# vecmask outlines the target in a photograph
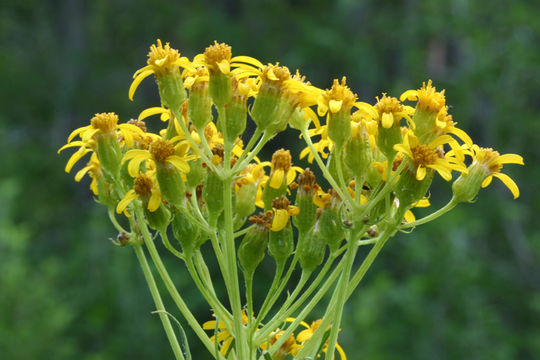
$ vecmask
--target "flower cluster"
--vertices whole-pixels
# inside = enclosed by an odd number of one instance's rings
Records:
[[[88,154],[88,164],[75,174],[76,182],[87,174],[92,179],[90,189],[109,210],[110,219],[121,234],[117,245],[133,245],[144,272],[176,358],[184,358],[145,258],[148,253],[176,306],[211,354],[218,359],[255,359],[258,354],[270,359],[307,358],[325,353],[330,360],[336,350],[342,360],[347,357],[337,342],[343,306],[387,240],[400,229],[411,228],[436,218],[460,203],[473,201],[482,187],[488,186],[494,177],[500,179],[517,199],[520,190],[512,179],[502,172],[503,164],[523,164],[523,158],[514,154],[500,155],[496,150],[480,147],[452,120],[444,91],[437,91],[430,80],[419,89],[406,91],[398,98],[384,93],[370,101],[360,101],[345,79],[335,79],[330,89],[318,89],[303,76],[278,63],[265,64],[249,56],[233,56],[230,46],[216,42],[192,59],[182,57],[178,51],[158,40],[149,50],[147,65],[135,72],[128,94],[131,100],[144,78],[154,75],[162,103],[141,111],[138,117],[121,123],[116,113],[97,113],[87,125],[72,132],[60,150],[78,148],[67,161],[66,172]],[[217,319],[200,325],[190,311],[162,263],[152,231],[161,237],[164,247],[184,264]],[[265,144],[288,127],[298,130],[306,146],[299,154],[299,160],[306,158],[313,169],[297,167],[293,149],[278,149],[268,162],[257,158]],[[417,221],[410,209],[429,206],[429,189],[435,174],[452,183],[452,196],[448,205]],[[262,304],[254,304],[252,288],[255,271],[268,254],[275,264],[274,279]],[[217,260],[230,301],[221,303],[206,264],[209,253]],[[335,283],[335,290],[324,317],[309,325],[303,320]],[[358,270],[353,267],[359,246],[374,246]],[[165,126],[157,134],[148,130],[145,122],[158,115]],[[299,268],[302,276],[289,293],[289,278]],[[248,118],[256,127],[252,137],[245,137]],[[241,294],[237,273],[243,273],[246,292]],[[294,336],[297,326],[306,328]],[[216,332],[210,338],[204,330]],[[170,232],[176,241],[169,241]]]

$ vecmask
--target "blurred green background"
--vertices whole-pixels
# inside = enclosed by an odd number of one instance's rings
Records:
[[[143,83],[132,103],[126,96],[133,72],[145,64],[148,47],[158,36],[191,58],[215,40],[227,42],[236,54],[252,55],[264,62],[279,61],[293,70],[299,68],[317,87],[330,87],[332,78],[345,76],[362,101],[372,102],[382,91],[397,96],[431,78],[439,90],[445,88],[454,119],[481,145],[524,156],[526,167],[508,165],[504,171],[517,181],[522,195],[517,201],[499,181],[482,191],[476,204],[463,206],[409,235],[400,234],[389,243],[347,306],[340,342],[352,359],[540,359],[540,231],[535,220],[540,210],[539,180],[540,108],[540,3],[531,1],[398,0],[276,1],[126,1],[50,1],[22,0],[3,5],[0,11],[0,137],[0,356],[4,359],[162,359],[172,358],[140,269],[130,248],[115,248],[108,239],[117,236],[108,222],[105,209],[93,202],[87,179],[78,185],[63,169],[69,154],[55,154],[73,129],[86,125],[95,112],[116,111],[124,121],[158,102],[155,85],[150,80]],[[202,322],[211,315],[191,284],[183,267],[169,259],[178,285]],[[439,181],[432,192],[433,207],[442,206],[449,198],[450,185]],[[196,338],[188,331],[195,360],[207,358]],[[279,140],[286,144],[298,141],[294,131]],[[271,276],[272,266],[266,266],[260,275],[262,280]]]

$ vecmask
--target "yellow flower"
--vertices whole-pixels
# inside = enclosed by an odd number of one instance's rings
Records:
[[[271,170],[269,180],[266,184],[267,185],[274,189],[278,189],[284,185],[289,185],[293,182],[296,177],[296,174],[304,171],[301,168],[296,166],[292,166],[291,157],[289,150],[279,149],[272,155]],[[268,162],[262,162],[264,166],[268,165]]]
[[[323,125],[317,128],[308,130],[309,137],[321,136],[320,141],[313,143],[314,147],[318,153],[320,153],[322,158],[327,159],[334,146],[334,144],[328,136],[328,129],[327,125]],[[301,152],[299,158],[302,159],[308,155],[308,162],[312,163],[314,159],[314,155],[309,147],[305,147]]]
[[[500,172],[503,168],[503,164],[515,164],[524,165],[523,159],[520,155],[514,154],[505,154],[501,155],[496,151],[490,148],[482,148],[476,145],[473,145],[469,154],[473,154],[473,162],[470,167],[471,169],[478,165],[484,171],[485,177],[481,185],[482,189],[486,187],[491,183],[493,177],[500,179],[503,183],[512,193],[515,198],[519,197],[519,189],[515,182],[507,175]]]
[[[175,146],[169,141],[162,139],[158,139],[150,144],[149,150],[141,150],[137,149],[128,151],[124,156],[122,163],[129,161],[128,170],[129,174],[133,177],[137,176],[140,165],[144,160],[154,164],[159,163],[169,163],[185,174],[191,170],[187,161],[196,158],[192,155],[188,156],[185,155],[188,145],[182,141]],[[177,151],[181,155],[176,155]]]
[[[406,99],[410,101],[418,101],[417,106],[417,110],[425,111],[430,113],[437,114],[445,105],[445,101],[444,90],[437,92],[435,87],[432,86],[432,81],[428,80],[427,86],[425,82],[424,82],[421,89],[415,90],[407,90],[400,96],[400,100],[403,101]]]
[[[147,77],[153,74],[158,78],[167,74],[171,74],[178,71],[179,67],[188,68],[192,67],[190,61],[185,57],[180,57],[180,53],[176,50],[170,47],[169,43],[166,43],[163,47],[161,40],[159,38],[156,45],[151,45],[147,63],[148,65],[136,71],[133,77],[134,79],[129,89],[129,96],[130,100],[133,100],[133,96],[140,83]]]
[[[91,152],[95,152],[97,147],[96,140],[96,136],[100,133],[115,133],[118,138],[129,148],[133,147],[136,139],[141,139],[145,136],[145,132],[138,126],[128,123],[118,124],[118,115],[112,113],[97,113],[91,120],[91,124],[87,126],[82,127],[75,130],[68,136],[67,143],[58,150],[58,154],[66,148],[75,147],[79,147],[79,150],[72,155],[66,165],[65,170],[68,174],[74,165],[84,156]],[[80,140],[73,141],[76,136],[79,136]]]
[[[341,83],[336,79],[334,79],[333,85],[330,90],[326,90],[320,94],[317,100],[318,109],[317,109],[319,116],[323,116],[330,110],[331,114],[342,112],[346,113],[350,111],[354,104],[358,96],[352,92],[346,85],[346,77],[342,77]]]
[[[419,143],[418,139],[411,131],[405,136],[403,144],[398,144],[394,146],[395,150],[406,154],[416,167],[416,179],[421,182],[426,176],[427,167],[437,171],[446,181],[450,181],[452,178],[451,170],[455,170],[465,174],[467,171],[465,165],[451,153],[443,154],[442,145],[449,144],[455,147],[457,143],[455,139],[448,135],[444,135],[437,138],[426,145]]]
[[[402,105],[396,97],[388,97],[384,92],[382,98],[377,98],[377,102],[374,109],[378,115],[373,119],[380,123],[382,127],[387,129],[393,126],[400,126],[400,122],[402,118],[405,118],[410,128],[414,130],[414,123],[410,116],[414,113],[414,108]]]
[[[286,356],[290,354],[294,356],[298,354],[298,352],[301,347],[296,341],[295,337],[291,334],[287,339],[273,355],[272,359],[282,360],[286,358]],[[260,346],[261,349],[266,350],[270,349],[274,343],[276,343],[285,332],[285,331],[278,329],[271,333],[269,341],[263,342]]]
[[[230,332],[225,323],[221,321],[217,321],[217,327],[218,331],[216,335],[213,336],[209,339],[213,342],[217,342],[220,343],[220,353],[225,356],[228,352],[231,345],[234,339],[234,335]],[[206,321],[202,326],[204,330],[208,330],[215,331],[216,327],[216,320]],[[245,309],[242,309],[242,322],[245,326],[248,322],[248,317]]]
[[[128,205],[136,199],[140,198],[149,211],[153,212],[157,210],[161,203],[161,194],[154,176],[144,174],[140,174],[135,179],[133,189],[129,190],[121,201],[117,204],[116,211],[119,214],[125,211]]]
[[[302,321],[300,324],[306,328],[296,335],[296,339],[300,344],[299,349],[312,337],[314,333],[319,327],[323,319],[318,320],[314,321],[309,326],[306,322]],[[343,349],[340,345],[336,343],[336,349],[338,352],[341,360],[346,360],[347,358],[345,353]],[[328,344],[328,342],[322,348],[322,353],[326,353]],[[288,322],[292,322],[296,320],[295,318],[287,318],[286,321]],[[329,327],[327,330],[331,328]]]
[[[92,179],[91,185],[90,183],[90,188],[94,194],[94,195],[98,195],[97,182],[102,176],[101,167],[95,151],[91,156],[87,166],[78,171],[75,176],[75,181],[79,183],[87,172]]]
[[[434,133],[435,136],[438,136],[446,134],[452,134],[456,136],[461,140],[470,148],[473,144],[473,143],[469,135],[464,131],[454,126],[458,123],[453,121],[452,116],[448,114],[448,106],[441,108],[441,109],[437,115],[435,123],[436,127]]]
[[[277,232],[285,228],[289,222],[290,216],[295,216],[299,214],[300,210],[297,206],[290,205],[289,200],[284,196],[280,197],[282,198],[277,199],[277,198],[272,201],[272,206],[273,216],[271,225],[270,230],[276,232]]]

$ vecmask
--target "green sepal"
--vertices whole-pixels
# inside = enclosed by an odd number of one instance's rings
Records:
[[[97,155],[104,175],[108,182],[113,183],[118,176],[122,157],[122,152],[117,138],[114,133],[104,133],[100,132],[97,136]]]
[[[266,228],[259,226],[255,226],[250,228],[243,238],[238,250],[238,258],[241,266],[244,272],[251,275],[253,274],[256,268],[264,258],[269,236],[268,231]]]
[[[195,224],[185,215],[179,210],[175,210],[171,223],[172,233],[176,240],[181,244],[183,252],[188,256],[189,256],[203,244],[208,238],[203,233],[197,224]]]
[[[214,74],[210,74],[209,86],[209,90],[211,98],[218,108],[222,108],[230,101],[232,94],[232,82],[231,77],[220,72]]]
[[[198,85],[197,83],[192,86],[189,98],[187,111],[188,119],[192,122],[196,129],[203,130],[206,126],[212,119],[212,102],[206,85]]]
[[[185,184],[181,177],[180,172],[172,163],[156,163],[156,177],[159,184],[163,199],[169,203],[179,207],[183,205],[185,194]]]
[[[305,234],[312,229],[316,222],[317,218],[317,207],[313,201],[313,195],[314,191],[307,193],[301,189],[298,189],[296,196],[296,206],[301,210],[297,215],[293,217],[293,221],[295,226],[301,234]]]
[[[402,143],[403,139],[400,127],[398,126],[393,126],[389,128],[379,127],[378,139],[377,144],[382,153],[385,155],[388,161],[393,161],[396,151],[393,149],[394,145]]]
[[[328,244],[332,252],[338,248],[345,236],[345,230],[340,217],[339,210],[331,207],[323,210],[319,219],[319,235],[323,241]]]
[[[244,218],[250,215],[254,212],[256,207],[255,203],[257,191],[257,186],[254,184],[247,184],[241,186],[235,194],[235,212],[239,217]]]
[[[324,259],[325,254],[326,250],[326,242],[324,242],[320,235],[320,232],[318,226],[305,235],[298,249],[299,253],[299,260],[301,268],[305,271],[311,272],[321,264]]]
[[[234,143],[235,139],[244,132],[246,128],[247,118],[247,107],[246,102],[238,101],[234,101],[234,98],[226,107],[226,116],[224,122],[221,116],[218,121],[218,127],[223,134],[226,134],[226,141],[230,143]]]
[[[157,81],[161,103],[167,107],[171,109],[178,110],[183,103],[187,99],[187,95],[178,67],[173,71],[175,72],[165,74],[157,77],[156,81]]]
[[[395,191],[400,203],[400,207],[408,206],[422,199],[426,194],[432,182],[434,174],[434,170],[429,168],[427,169],[425,178],[420,181],[416,179],[415,172],[408,167],[406,170],[402,172],[398,181],[395,186]]]
[[[290,256],[294,250],[294,244],[292,227],[290,221],[282,230],[278,231],[270,231],[269,235],[269,239],[268,248],[270,254],[275,260],[279,264],[283,264]]]
[[[208,171],[206,179],[203,187],[203,191],[202,195],[208,212],[209,218],[209,223],[211,226],[215,226],[218,218],[223,211],[224,207],[223,194],[223,181],[218,175],[211,171]]]
[[[170,220],[170,213],[165,206],[161,205],[156,210],[152,212],[147,209],[147,202],[143,202],[144,206],[144,213],[148,224],[152,229],[157,230],[162,230],[167,228],[169,224]]]
[[[330,139],[334,141],[337,149],[343,149],[343,147],[350,138],[351,136],[351,127],[350,122],[351,118],[349,113],[340,111],[336,113],[330,113],[328,121],[328,135]]]

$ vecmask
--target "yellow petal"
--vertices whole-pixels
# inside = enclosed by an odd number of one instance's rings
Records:
[[[136,90],[140,83],[147,77],[153,74],[155,72],[152,70],[146,70],[137,75],[137,76],[133,81],[129,89],[128,96],[131,101],[133,101],[133,97]]]
[[[150,153],[147,150],[135,149],[127,152],[124,156],[121,163],[123,163],[122,164],[130,159],[140,156],[144,156],[149,159],[151,157]]]
[[[336,344],[336,349],[338,352],[340,356],[340,360],[347,360],[346,354],[345,353],[342,347],[338,344]]]
[[[500,155],[497,159],[498,164],[515,164],[524,165],[524,162],[522,156],[515,154],[502,154],[504,155]]]
[[[404,101],[406,99],[410,101],[416,101],[418,98],[418,94],[417,90],[406,90],[400,97],[400,101]]]
[[[373,119],[375,119],[378,117],[378,113],[372,105],[368,103],[362,102],[357,102],[353,105],[355,105],[355,107],[367,114]]]
[[[224,59],[223,60],[217,63],[217,65],[221,72],[226,75],[230,73],[230,64],[228,60]]]
[[[181,157],[176,155],[172,155],[168,157],[166,161],[172,164],[179,170],[187,174],[190,170],[190,168],[186,161]]]
[[[74,147],[82,147],[86,145],[86,143],[82,141],[75,141],[68,143],[61,147],[57,152],[58,154],[62,151],[67,148]]]
[[[307,107],[303,109],[305,118],[310,120],[314,123],[316,128],[321,128],[320,121],[317,115],[311,108]]]
[[[493,176],[499,178],[503,183],[512,193],[514,197],[514,199],[518,198],[520,194],[519,189],[517,185],[508,175],[501,173],[494,173]]]
[[[392,113],[390,113],[384,112],[382,116],[382,126],[387,129],[391,127],[394,123],[394,117]]]
[[[73,138],[77,135],[93,127],[90,125],[76,129],[74,131],[70,132],[72,133],[68,136],[67,143],[70,143]]]
[[[343,103],[343,100],[330,100],[329,103],[329,108],[331,112],[332,113],[336,113],[340,111]]]
[[[422,181],[425,178],[426,174],[426,168],[423,166],[418,166],[418,168],[416,174],[416,178],[418,181]]]
[[[140,166],[140,164],[144,161],[149,159],[149,153],[147,157],[143,155],[135,157],[129,162],[128,167],[128,173],[129,173],[131,177],[137,177],[139,172]]]
[[[449,132],[455,135],[464,142],[469,147],[471,147],[473,144],[472,140],[468,134],[464,131],[458,128],[454,127]]]
[[[488,186],[489,186],[492,181],[493,177],[493,174],[492,174],[488,176],[483,180],[483,181],[481,185],[482,188],[484,188]]]
[[[285,178],[284,170],[282,169],[278,169],[273,172],[273,173],[271,177],[269,186],[275,189],[279,189],[283,184],[284,176]]]
[[[256,67],[256,68],[263,69],[264,65],[258,60],[254,58],[247,56],[236,56],[231,59],[231,64],[235,65],[239,65],[236,63],[244,63],[252,65]]]
[[[289,218],[289,214],[287,210],[283,209],[275,209],[271,227],[270,230],[276,232],[281,230],[287,225]]]
[[[139,69],[134,73],[133,78],[134,79],[142,72],[152,69],[152,65],[148,65],[144,67]]]
[[[146,109],[141,112],[138,117],[138,120],[142,120],[150,116],[163,113],[168,113],[168,110],[162,107],[152,107],[147,109]]]
[[[151,196],[149,200],[148,205],[147,207],[150,212],[152,212],[156,211],[159,207],[161,203],[161,194],[159,190],[157,189],[153,189],[152,192]]]
[[[408,223],[410,223],[416,220],[415,216],[414,215],[410,210],[407,210],[404,215],[404,220]]]
[[[138,198],[138,196],[133,189],[132,189],[127,192],[125,196],[118,204],[116,210],[117,214],[124,212],[127,207],[134,199]]]
[[[80,170],[79,170],[75,176],[75,180],[76,182],[80,182],[80,181],[84,176],[92,167],[93,166],[87,166]]]
[[[71,156],[66,165],[65,170],[66,173],[69,173],[76,162],[77,162],[85,155],[92,150],[84,148],[81,148]]]

